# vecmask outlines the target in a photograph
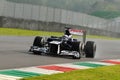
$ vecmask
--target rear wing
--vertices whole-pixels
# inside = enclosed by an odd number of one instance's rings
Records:
[[[85,43],[86,39],[86,31],[84,30],[73,29],[69,29],[69,31],[72,35],[76,35],[84,37],[83,38],[83,42]]]
[[[84,35],[85,30],[84,32],[84,30],[73,29],[69,29],[69,31],[71,34],[80,36]]]

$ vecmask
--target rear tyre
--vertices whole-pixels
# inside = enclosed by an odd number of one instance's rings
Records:
[[[95,42],[91,41],[87,41],[86,45],[85,46],[85,50],[84,48],[86,56],[88,58],[94,58],[96,50],[96,46]]]

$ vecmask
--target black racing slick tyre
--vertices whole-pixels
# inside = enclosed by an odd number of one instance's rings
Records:
[[[84,48],[86,56],[88,58],[94,58],[96,50],[96,45],[94,41],[87,41],[86,45],[85,46],[85,50]]]
[[[33,47],[43,47],[44,45],[44,41],[43,37],[37,36],[36,36],[33,43]],[[34,54],[37,54],[41,55],[41,52],[37,51],[33,51]]]
[[[33,46],[43,47],[43,42],[44,42],[42,37],[38,36],[36,37],[35,38],[33,44]]]

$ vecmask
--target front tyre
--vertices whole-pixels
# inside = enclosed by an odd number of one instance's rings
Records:
[[[96,45],[94,41],[87,41],[86,46],[85,44],[85,49],[84,50],[87,58],[94,58],[96,50]]]
[[[36,36],[33,43],[33,46],[43,47],[44,41],[43,37],[37,36]]]
[[[44,41],[43,37],[37,36],[36,36],[34,40],[33,45],[31,48],[31,50],[35,48],[36,49],[37,49],[44,46]],[[37,54],[41,55],[41,52],[39,51],[33,51],[35,50],[31,51],[35,54]]]

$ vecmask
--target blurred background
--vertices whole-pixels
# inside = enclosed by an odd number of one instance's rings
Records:
[[[18,28],[32,30],[52,31],[57,31],[59,32],[64,31],[64,27],[67,26],[80,29],[86,29],[88,34],[97,35],[107,36],[114,37],[120,37],[120,0],[0,0],[0,27],[14,28]]]

